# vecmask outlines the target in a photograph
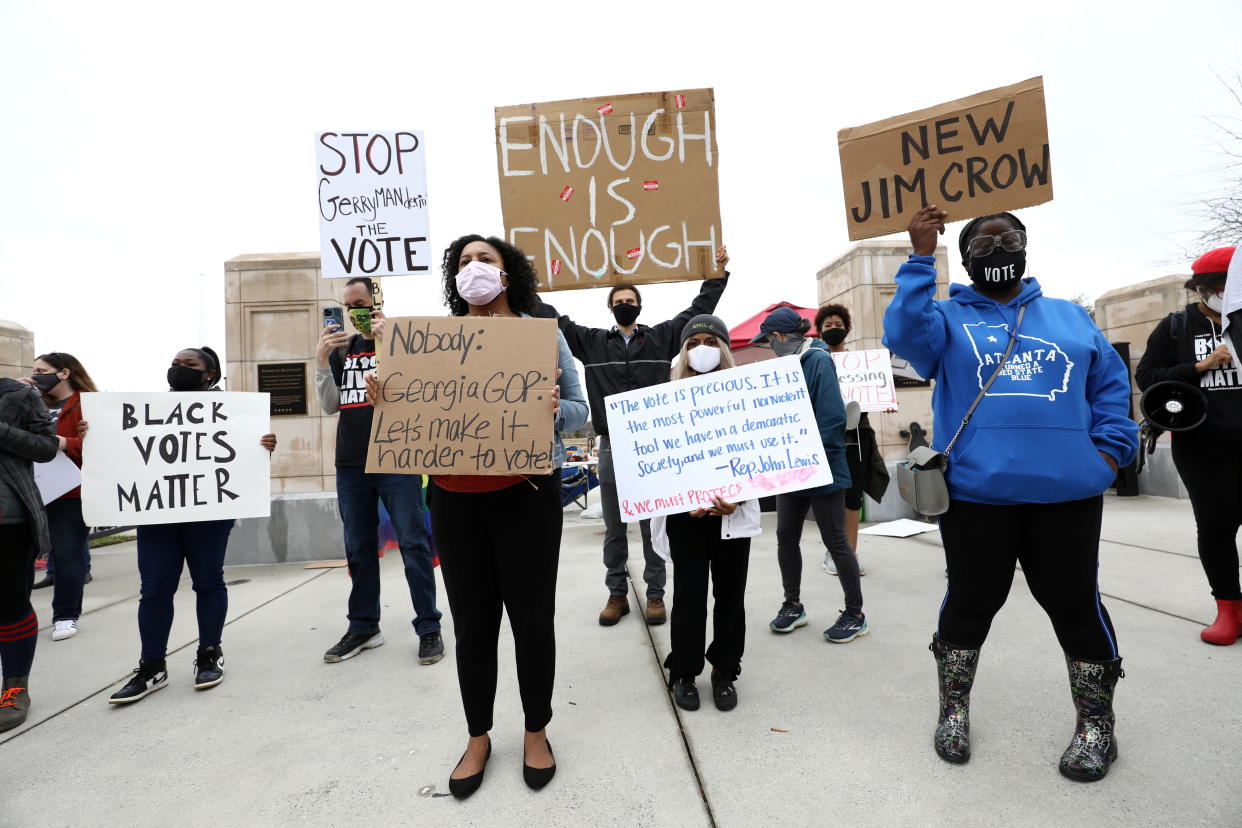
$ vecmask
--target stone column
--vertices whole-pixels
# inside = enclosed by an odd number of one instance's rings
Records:
[[[0,320],[0,377],[13,378],[29,376],[32,371],[35,352],[32,332],[16,322]]]
[[[259,365],[301,363],[306,369],[307,414],[272,417],[272,426],[281,446],[272,458],[272,493],[283,494],[335,491],[334,459],[336,415],[324,416],[314,395],[314,350],[322,329],[322,310],[340,299],[346,279],[321,279],[319,253],[245,254],[225,262],[226,340],[226,388],[231,391],[258,391]]]
[[[842,304],[850,311],[853,329],[846,344],[852,350],[882,348],[883,316],[896,291],[894,276],[899,266],[908,259],[910,248],[907,241],[864,240],[855,244],[845,253],[818,271],[817,277],[819,305]],[[931,387],[898,388],[899,414],[870,413],[869,419],[876,433],[880,452],[885,459],[896,460],[906,457],[908,440],[898,433],[916,421],[930,432],[933,426],[931,411]],[[937,285],[936,298],[948,298],[948,249],[941,245],[936,251]]]
[[[1189,275],[1170,275],[1111,290],[1097,298],[1094,305],[1096,322],[1110,342],[1129,342],[1132,375],[1146,348],[1147,339],[1160,321],[1171,312],[1182,309],[1196,299],[1194,295],[1182,287]],[[1136,386],[1134,392],[1135,417],[1142,418],[1138,411],[1139,394]]]

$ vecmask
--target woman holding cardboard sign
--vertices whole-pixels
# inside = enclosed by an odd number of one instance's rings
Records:
[[[652,519],[653,547],[674,564],[674,586],[671,619],[671,647],[665,662],[675,703],[684,710],[695,711],[701,706],[695,681],[707,662],[712,663],[711,680],[714,704],[721,712],[735,709],[738,700],[734,683],[740,673],[745,641],[744,595],[747,578],[751,537],[760,534],[760,511],[757,499],[737,504],[716,497],[711,507]],[[734,367],[727,326],[716,316],[704,314],[693,317],[681,331],[682,347],[670,377],[675,381]],[[704,651],[709,572],[713,597],[713,642]]]
[[[552,396],[556,433],[552,474],[530,476],[434,475],[428,493],[433,533],[454,625],[460,690],[470,737],[465,752],[450,777],[449,789],[456,798],[467,798],[480,787],[492,749],[490,736],[497,681],[497,644],[502,613],[508,614],[514,638],[520,694],[525,715],[523,778],[528,787],[539,791],[555,776],[556,764],[545,730],[552,717],[552,697],[555,669],[555,595],[562,523],[560,468],[566,456],[558,432],[575,430],[584,424],[589,410],[567,345],[558,330],[558,372]],[[521,250],[497,238],[468,235],[454,241],[445,252],[442,265],[445,301],[453,316],[490,317],[529,317],[536,306],[536,274]],[[366,377],[369,398],[373,401],[379,388],[376,376]]]
[[[126,704],[138,701],[167,685],[167,646],[174,615],[173,602],[184,566],[189,569],[196,597],[199,640],[193,668],[196,690],[210,689],[224,680],[224,660],[221,643],[228,602],[223,570],[227,542],[235,520],[229,519],[138,526],[137,533],[137,560],[141,584],[138,620],[141,643],[140,662],[127,684],[109,698],[109,704]],[[215,392],[222,377],[219,358],[214,350],[205,346],[178,351],[166,373],[170,392]],[[259,443],[271,453],[278,443],[274,433],[261,436]],[[86,436],[90,424],[84,420],[79,423],[79,436]]]
[[[948,214],[933,205],[918,212],[908,228],[914,252],[896,273],[897,293],[884,314],[885,346],[910,361],[920,375],[934,379],[935,448],[948,456],[947,479],[949,506],[939,521],[948,570],[948,589],[930,647],[937,664],[941,712],[933,743],[944,760],[961,764],[969,759],[969,697],[982,647],[994,615],[1005,602],[1018,561],[1036,600],[1050,617],[1066,659],[1078,724],[1060,762],[1061,774],[1081,782],[1102,779],[1117,756],[1112,698],[1122,672],[1115,632],[1100,599],[1097,580],[1103,492],[1113,483],[1117,468],[1133,460],[1138,448],[1137,424],[1127,416],[1130,396],[1128,368],[1084,310],[1072,302],[1044,297],[1036,280],[1025,277],[1027,236],[1023,223],[1007,212],[968,221],[959,236],[959,252],[973,285],[952,284],[949,300],[936,301],[935,248]]]

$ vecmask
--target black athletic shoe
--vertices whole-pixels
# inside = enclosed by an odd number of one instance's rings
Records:
[[[335,663],[350,659],[364,650],[381,646],[384,642],[382,633],[378,632],[365,634],[347,632],[338,643],[324,654],[324,662]]]
[[[678,707],[688,711],[697,711],[700,706],[700,700],[696,684],[693,678],[679,678],[673,684],[674,700]]]
[[[195,689],[200,690],[206,689],[216,686],[223,680],[224,672],[224,659],[221,647],[218,645],[207,647],[199,647],[194,665],[195,677]]]
[[[166,685],[168,679],[165,659],[140,659],[139,667],[133,671],[134,675],[122,689],[111,696],[109,700],[109,704],[123,704],[136,702]]]
[[[715,706],[719,711],[726,712],[736,708],[738,700],[737,693],[732,680],[723,674],[713,670],[711,674],[711,681]]]
[[[444,647],[441,635],[438,631],[421,635],[418,656],[418,664],[423,665],[434,664],[442,659],[444,655]]]

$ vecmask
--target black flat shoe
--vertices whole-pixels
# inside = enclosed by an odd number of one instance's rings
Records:
[[[683,710],[692,711],[698,710],[700,706],[700,699],[694,678],[679,678],[673,684],[672,688],[676,705]]]
[[[457,800],[466,799],[478,790],[483,781],[487,763],[489,762],[492,751],[492,744],[489,737],[487,753],[483,769],[471,776],[459,779],[449,778],[449,791]],[[459,760],[458,767],[465,758],[465,752],[461,760]]]
[[[725,712],[735,709],[738,701],[737,693],[732,680],[720,673],[713,671],[711,677],[711,682],[713,690],[713,697],[716,708],[720,711]]]
[[[531,789],[537,791],[542,789],[552,780],[555,775],[557,767],[555,763],[550,768],[535,768],[525,764],[525,755],[524,757],[523,777],[526,785]],[[547,741],[548,750],[555,762],[555,757],[549,741]]]

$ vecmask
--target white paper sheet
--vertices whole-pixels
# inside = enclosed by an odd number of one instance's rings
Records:
[[[938,525],[909,519],[900,519],[898,520],[881,523],[859,530],[859,534],[866,534],[882,536],[903,538],[926,532],[938,531]]]
[[[81,485],[81,472],[77,465],[63,452],[58,452],[54,459],[45,463],[34,463],[34,477],[45,506],[71,490]]]

